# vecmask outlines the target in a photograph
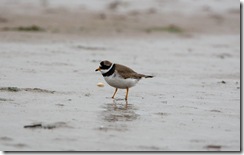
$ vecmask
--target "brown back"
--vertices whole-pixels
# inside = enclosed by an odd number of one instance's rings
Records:
[[[128,67],[124,66],[125,65],[115,64],[116,65],[115,67],[116,69],[122,77],[126,79],[128,78],[132,78],[139,79],[143,77],[145,77],[145,75],[136,73],[136,72]]]

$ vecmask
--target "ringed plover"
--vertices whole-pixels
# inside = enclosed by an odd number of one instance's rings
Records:
[[[110,61],[105,60],[101,62],[100,65],[95,71],[100,71],[104,78],[107,83],[111,86],[115,88],[115,91],[112,97],[113,99],[118,89],[126,89],[126,93],[125,100],[129,99],[128,98],[128,96],[129,88],[130,88],[136,85],[138,81],[142,78],[152,78],[153,76],[148,75],[140,74],[134,71],[128,67],[126,66],[110,62]]]

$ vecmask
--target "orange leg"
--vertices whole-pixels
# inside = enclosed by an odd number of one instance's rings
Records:
[[[126,109],[128,109],[128,102],[129,101],[125,100],[126,101],[125,108]]]
[[[119,88],[116,88],[114,93],[112,97],[113,99],[115,95],[118,89]]]
[[[126,88],[126,95],[125,100],[129,99],[128,98],[128,96],[129,88]]]

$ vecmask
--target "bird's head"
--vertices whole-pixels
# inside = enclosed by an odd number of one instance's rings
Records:
[[[100,71],[101,73],[105,73],[109,71],[109,70],[112,66],[113,65],[110,61],[106,60],[105,60],[101,62],[100,61],[100,66],[94,71]]]

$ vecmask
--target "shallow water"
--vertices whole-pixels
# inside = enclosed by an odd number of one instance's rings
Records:
[[[238,37],[230,36],[223,38],[207,36],[196,39],[188,39],[183,43],[181,39],[168,39],[164,38],[153,40],[153,44],[144,44],[149,40],[105,40],[101,41],[95,40],[87,41],[90,47],[101,45],[107,50],[100,50],[76,49],[68,43],[45,44],[13,43],[1,43],[1,68],[2,72],[1,87],[16,87],[23,91],[12,92],[7,89],[1,89],[1,103],[0,122],[2,122],[0,140],[2,150],[108,150],[145,150],[156,151],[189,150],[238,150],[240,141],[239,128],[240,113],[239,108],[240,99],[239,92],[239,52],[238,46],[233,46],[238,41]],[[128,103],[124,100],[125,90],[119,90],[114,101],[111,97],[114,89],[107,85],[101,74],[94,71],[100,60],[105,58],[120,63],[125,64],[142,73],[156,75],[151,79],[143,79],[134,87],[130,90]],[[55,124],[61,121],[67,125],[51,129],[41,128],[27,129],[23,127],[34,123]],[[42,91],[25,91],[26,88],[32,89],[39,88],[53,93],[46,93]],[[222,53],[229,53],[230,56],[223,59],[217,56]],[[222,44],[228,47],[215,47],[210,40],[214,40],[214,44]],[[97,82],[104,82],[105,87],[96,87]],[[81,42],[75,44],[87,45]],[[11,50],[8,54],[5,50]],[[210,147],[216,145],[221,147]],[[173,44],[175,48],[170,48]],[[227,83],[222,83],[223,79]],[[192,49],[189,53],[188,48]]]
[[[219,1],[203,1],[199,2],[185,1],[140,1],[140,5],[136,5],[138,1],[124,1],[114,10],[110,10],[106,7],[113,1],[75,1],[69,2],[52,0],[47,4],[43,1],[19,1],[0,0],[1,8],[0,27],[16,27],[24,25],[40,24],[46,31],[38,32],[0,31],[0,150],[9,151],[240,151],[240,53],[239,20],[239,4],[224,0],[218,5]],[[107,60],[128,66],[139,73],[155,76],[151,79],[143,79],[134,87],[129,90],[128,102],[124,100],[126,90],[118,90],[115,99],[110,98],[115,90],[107,84],[100,73],[94,71],[102,60]],[[180,28],[181,32],[173,33],[164,30],[170,27]],[[81,3],[88,8],[69,11],[69,8],[76,7],[82,8]],[[97,87],[98,82],[104,83],[104,87]],[[58,5],[64,5],[64,8],[54,9]],[[121,17],[121,12],[130,12]],[[89,8],[99,12],[88,12]],[[28,3],[36,3],[35,7]],[[145,32],[148,28],[153,32]],[[99,10],[106,9],[105,13]]]

